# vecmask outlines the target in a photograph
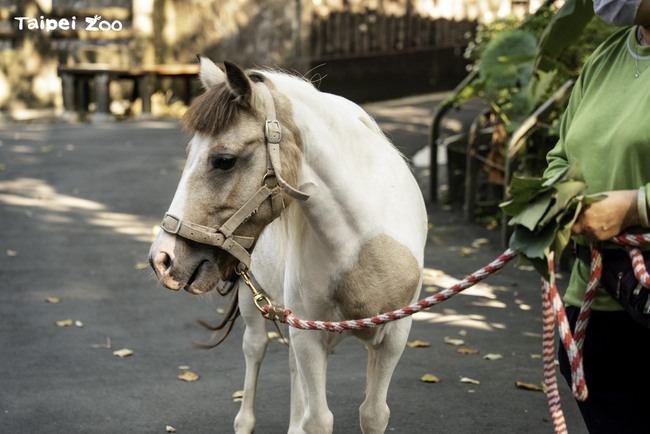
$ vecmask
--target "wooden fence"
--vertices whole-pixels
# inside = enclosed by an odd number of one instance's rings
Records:
[[[307,56],[320,59],[345,56],[357,56],[367,54],[385,54],[416,49],[463,47],[467,44],[467,33],[475,31],[476,23],[468,20],[454,21],[443,19],[434,19],[416,14],[405,14],[401,16],[383,15],[372,9],[361,13],[342,11],[335,11],[326,16],[316,14],[312,17],[309,40]]]

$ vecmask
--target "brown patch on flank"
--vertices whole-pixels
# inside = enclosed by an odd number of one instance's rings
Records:
[[[360,319],[375,316],[379,314],[397,309],[409,304],[419,288],[420,278],[420,268],[416,259],[409,249],[384,233],[367,241],[361,248],[356,262],[342,277],[334,291],[334,300],[338,305],[346,319]]]

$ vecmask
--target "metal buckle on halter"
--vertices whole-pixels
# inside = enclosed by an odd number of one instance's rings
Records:
[[[161,226],[162,229],[171,234],[174,235],[178,234],[180,230],[182,224],[181,219],[178,218],[173,215],[169,214],[165,214]],[[169,220],[171,220],[175,221],[175,227],[171,228],[167,227]]]
[[[265,132],[266,140],[270,143],[277,144],[281,142],[282,136],[282,129],[279,121],[275,120],[266,120],[265,128]]]

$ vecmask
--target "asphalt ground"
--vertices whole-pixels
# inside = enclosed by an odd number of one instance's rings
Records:
[[[228,302],[217,295],[199,296],[169,291],[159,286],[145,263],[153,229],[168,208],[183,166],[186,137],[175,120],[156,119],[96,124],[63,124],[3,125],[0,134],[0,433],[165,433],[168,425],[185,434],[230,433],[238,405],[232,394],[243,386],[244,360],[240,346],[244,322],[238,322],[231,336],[216,350],[197,350],[192,344],[209,341],[210,334],[195,323],[198,318],[215,323]],[[515,381],[537,384],[542,382],[540,284],[535,272],[509,265],[499,274],[415,318],[410,340],[429,343],[428,347],[406,348],[392,381],[388,399],[392,414],[387,432],[464,434],[553,433],[544,393],[516,388]],[[421,297],[482,267],[501,253],[498,231],[463,222],[460,211],[428,203],[431,230],[426,250],[427,279]],[[331,357],[328,378],[328,398],[335,420],[335,433],[359,433],[358,408],[363,399],[365,383],[365,349],[353,338],[344,340]],[[259,433],[286,433],[289,416],[289,378],[286,346],[272,341],[262,368],[256,410]],[[425,146],[431,114],[441,94],[368,105],[405,156],[412,157]],[[561,381],[561,397],[570,433],[586,433],[568,387]],[[177,378],[187,370],[197,373],[199,380],[188,383]],[[416,171],[424,190],[428,184],[426,167]],[[419,381],[428,372],[440,378],[436,384]],[[127,348],[134,354],[120,359],[113,352]],[[445,342],[447,338],[465,341],[460,347]],[[477,354],[461,354],[458,348],[469,348]],[[495,361],[484,358],[487,354],[499,355]],[[480,384],[460,382],[464,376]]]

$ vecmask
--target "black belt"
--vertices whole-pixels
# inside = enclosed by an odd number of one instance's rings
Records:
[[[603,264],[619,264],[628,263],[630,269],[632,268],[631,264],[631,260],[626,250],[622,249],[613,248],[611,249],[601,249],[601,253]],[[574,248],[577,258],[587,265],[591,266],[591,248],[584,245],[574,244]],[[648,252],[644,252],[644,259],[650,259]]]

